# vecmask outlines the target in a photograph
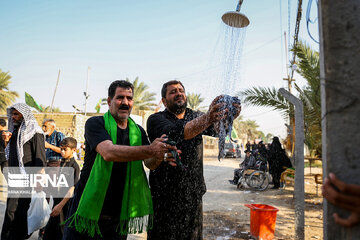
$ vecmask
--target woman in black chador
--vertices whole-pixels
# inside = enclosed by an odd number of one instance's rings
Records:
[[[290,160],[287,156],[284,149],[281,146],[281,144],[278,137],[274,137],[271,145],[269,151],[269,156],[268,160],[270,169],[270,174],[272,175],[273,181],[274,186],[273,189],[278,189],[280,186],[280,181],[281,173],[286,170],[286,168],[292,167]]]

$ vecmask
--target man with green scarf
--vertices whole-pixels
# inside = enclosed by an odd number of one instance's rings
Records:
[[[85,158],[79,181],[75,188],[74,194],[65,225],[63,239],[126,239],[127,234],[141,232],[152,227],[153,212],[151,195],[141,160],[146,160],[146,167],[154,169],[163,161],[173,164],[174,159],[170,157],[169,151],[177,148],[165,143],[165,138],[158,138],[150,145],[145,132],[143,128],[135,123],[129,116],[133,106],[134,87],[130,82],[122,80],[112,82],[108,90],[108,101],[109,111],[102,116],[91,117],[85,124]]]

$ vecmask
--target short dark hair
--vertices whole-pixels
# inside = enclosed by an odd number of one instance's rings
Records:
[[[162,88],[161,93],[162,98],[165,98],[166,96],[167,86],[171,85],[180,84],[184,89],[185,91],[185,88],[183,84],[181,82],[177,80],[172,80],[170,81],[169,81],[163,84]]]
[[[6,125],[6,121],[4,119],[0,119],[0,126],[5,127]]]
[[[108,97],[113,98],[115,94],[116,89],[119,87],[127,89],[130,88],[134,95],[134,87],[132,83],[128,81],[124,80],[117,80],[113,82],[112,82],[109,87],[108,90]]]
[[[75,138],[71,137],[67,137],[63,139],[60,144],[61,147],[68,147],[72,149],[77,148],[77,140]]]

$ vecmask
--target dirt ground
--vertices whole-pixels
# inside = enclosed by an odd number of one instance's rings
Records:
[[[219,163],[216,157],[211,157],[207,156],[204,160],[204,175],[207,187],[207,192],[203,198],[203,209],[204,213],[203,222],[203,235],[205,240],[246,239],[253,239],[249,236],[250,228],[250,210],[243,204],[250,204],[254,203],[267,204],[278,208],[275,233],[275,239],[289,240],[294,239],[294,213],[293,186],[288,186],[283,190],[275,190],[271,189],[261,192],[253,192],[248,189],[241,191],[236,188],[236,186],[229,184],[228,180],[233,178],[233,170],[239,166],[240,159],[225,159]],[[305,240],[323,239],[322,206],[322,201],[320,185],[318,195],[316,192],[316,186],[313,174],[322,172],[320,168],[312,169],[312,174],[311,176],[307,167],[305,173],[305,200],[306,204],[305,221]],[[0,175],[0,229],[2,225],[3,213],[5,209],[6,191],[6,184]],[[129,240],[135,240],[146,239],[146,233],[127,236]],[[37,233],[36,231],[30,239],[37,239]]]
[[[282,190],[269,189],[262,192],[252,192],[249,188],[242,191],[237,190],[236,186],[228,184],[226,177],[229,179],[234,175],[223,174],[217,178],[217,184],[210,179],[208,173],[212,165],[217,169],[226,167],[231,168],[238,168],[239,160],[226,159],[220,163],[209,158],[204,163],[204,172],[208,190],[204,197],[204,239],[214,239],[218,240],[225,239],[253,239],[249,236],[250,228],[250,210],[243,204],[250,204],[254,203],[267,204],[278,208],[275,233],[275,239],[294,239],[295,225],[294,213],[293,186],[288,186]],[[318,186],[318,194],[316,191],[316,186],[314,178],[314,173],[321,173],[321,168],[312,168],[310,176],[309,168],[305,168],[305,239],[323,239],[322,206],[322,200],[320,186]],[[227,196],[217,200],[215,196],[216,189],[222,189],[223,193],[220,195]]]

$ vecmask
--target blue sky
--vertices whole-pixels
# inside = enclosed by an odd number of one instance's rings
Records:
[[[55,87],[58,70],[62,69],[54,105],[65,111],[73,111],[72,104],[83,108],[88,66],[92,67],[90,71],[88,111],[93,111],[99,99],[107,96],[107,87],[113,80],[128,78],[132,80],[137,76],[150,87],[150,91],[157,93],[157,101],[160,101],[160,90],[163,83],[174,78],[181,80],[185,85],[187,92],[201,93],[207,105],[219,92],[212,90],[212,77],[221,67],[217,62],[219,47],[219,39],[222,39],[225,27],[220,18],[226,11],[235,11],[237,0],[191,0],[125,1],[121,0],[113,1],[48,1],[34,0],[30,1],[0,1],[0,30],[0,68],[4,71],[9,71],[12,77],[11,90],[17,91],[20,95],[19,101],[24,101],[24,91],[30,93],[39,104],[50,105]],[[235,91],[254,86],[266,86],[285,87],[287,83],[281,79],[286,75],[283,31],[288,31],[288,0],[260,0],[256,1],[244,0],[241,10],[250,20],[250,24],[246,31],[240,75]],[[249,118],[257,121],[265,133],[285,134],[284,122],[278,114],[263,108],[244,107],[243,114],[245,119]],[[302,22],[299,36],[317,49],[317,45],[307,36],[305,19],[308,1],[304,1]],[[297,1],[290,0],[290,35],[294,34]],[[295,75],[299,85],[305,82]],[[316,6],[312,15],[316,16]],[[314,32],[317,37],[316,25]]]

